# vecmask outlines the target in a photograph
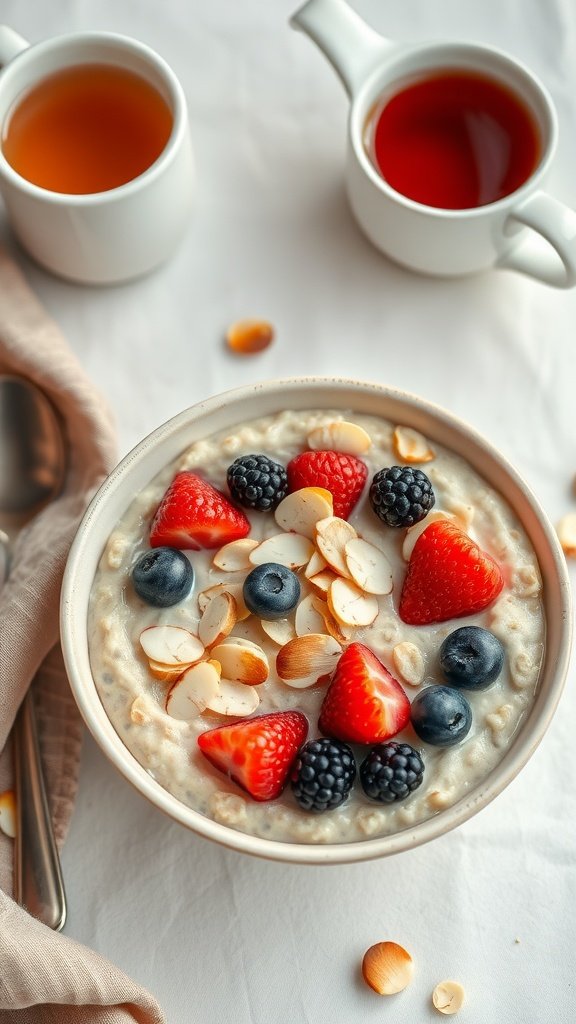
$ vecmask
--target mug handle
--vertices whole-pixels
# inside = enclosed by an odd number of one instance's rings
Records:
[[[23,50],[29,47],[30,43],[9,27],[4,25],[0,25],[0,69],[7,64]]]
[[[569,288],[576,285],[576,212],[544,192],[537,192],[515,207],[506,220],[504,227],[505,234],[528,226],[536,236],[522,238],[517,245],[498,259],[498,266],[518,271],[545,283],[560,288]]]

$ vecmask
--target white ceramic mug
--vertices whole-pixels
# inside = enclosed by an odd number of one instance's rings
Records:
[[[62,36],[32,46],[8,27],[0,27],[0,125],[20,96],[48,75],[70,66],[88,63],[115,64],[140,75],[156,88],[171,109],[173,124],[171,134],[162,154],[146,171],[129,182],[111,190],[89,194],[64,194],[41,188],[16,173],[0,150],[0,189],[13,230],[24,248],[37,262],[58,275],[74,281],[91,284],[117,283],[149,272],[169,256],[181,238],[192,202],[193,164],[186,102],[181,85],[167,63],[145,44],[113,33],[86,33]]]
[[[440,276],[463,275],[496,267],[513,269],[556,287],[567,288],[576,285],[576,213],[541,190],[557,146],[557,120],[554,106],[545,88],[524,65],[491,47],[464,43],[403,44],[385,39],[369,27],[343,0],[309,0],[290,20],[293,27],[303,30],[316,42],[337,71],[351,99],[346,178],[349,201],[359,225],[376,247],[394,260],[415,271]],[[379,175],[367,151],[364,140],[365,125],[379,98],[394,91],[394,84],[429,71],[452,68],[480,72],[499,81],[523,100],[533,115],[541,138],[542,156],[534,172],[516,191],[488,205],[456,210],[425,206],[397,192]]]

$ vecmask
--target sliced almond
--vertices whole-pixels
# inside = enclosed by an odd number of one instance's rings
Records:
[[[309,538],[296,533],[283,533],[268,538],[256,547],[249,555],[251,565],[255,566],[269,562],[278,563],[292,569],[296,569],[307,564],[314,550],[314,546]]]
[[[392,653],[392,659],[395,670],[404,682],[412,686],[418,686],[422,683],[425,673],[425,664],[423,655],[420,649],[413,643],[407,641],[403,641],[394,647]]]
[[[288,618],[273,620],[260,620],[261,627],[268,637],[280,646],[283,646],[295,637],[296,633],[294,625]]]
[[[192,664],[200,660],[204,653],[204,642],[184,627],[169,625],[148,626],[139,636],[141,646],[151,662],[162,664],[166,666],[184,666]]]
[[[426,463],[435,459],[435,453],[426,437],[415,429],[408,427],[398,426],[394,429],[392,442],[395,455],[404,463]]]
[[[326,568],[314,576],[309,579],[309,583],[320,597],[325,597],[327,594],[333,581],[339,576],[330,568]]]
[[[245,641],[241,638],[234,638],[235,642],[231,643],[226,640],[211,648],[211,654],[221,665],[222,676],[227,679],[254,686],[261,684],[268,678],[269,670],[268,658],[262,648],[250,641]]]
[[[14,790],[5,790],[0,795],[0,830],[6,835],[14,839],[16,835],[16,802]]]
[[[314,539],[316,522],[333,515],[333,501],[332,494],[327,490],[317,487],[306,487],[290,493],[280,502],[274,513],[276,521],[282,529]]]
[[[219,689],[219,675],[215,667],[208,662],[200,662],[186,670],[172,686],[169,691],[166,700],[166,711],[172,717],[179,720],[190,721],[199,715],[207,708],[208,704],[216,695]]]
[[[326,631],[342,646],[346,646],[350,641],[354,633],[354,628],[342,625],[334,616],[330,610],[327,603],[323,602],[324,608],[324,612],[323,610]]]
[[[320,553],[316,550],[314,550],[312,555],[304,572],[305,577],[308,579],[322,572],[327,567],[327,563]]]
[[[360,455],[366,452],[371,446],[371,437],[362,427],[355,423],[347,421],[334,421],[314,428],[308,434],[308,446],[314,450],[332,450],[354,455]]]
[[[373,990],[382,995],[389,995],[397,993],[405,989],[412,979],[414,967],[414,962],[406,949],[394,942],[379,942],[368,949],[364,956],[362,966],[362,973],[365,981]]]
[[[329,609],[338,621],[343,625],[357,627],[370,625],[376,619],[379,609],[377,598],[372,595],[364,593],[353,581],[339,578],[334,581],[327,595]]]
[[[356,530],[348,522],[337,517],[332,516],[319,521],[316,525],[316,543],[319,551],[326,561],[329,567],[333,569],[340,575],[350,578],[350,572],[347,565],[345,551],[346,544],[357,536]]]
[[[248,618],[251,613],[245,604],[243,597],[243,583],[229,582],[221,582],[210,587],[198,594],[198,604],[200,612],[204,612],[210,600],[218,594],[224,592],[228,593],[236,600],[238,622]]]
[[[305,688],[313,685],[323,676],[331,673],[334,669],[342,652],[340,644],[332,637],[324,634],[307,634],[289,641],[278,653],[276,660],[276,669],[279,677],[290,686],[297,688]]]
[[[432,510],[427,514],[425,518],[407,529],[402,547],[402,555],[405,561],[409,561],[416,542],[425,529],[433,522],[446,519],[454,520],[451,514],[441,510]]]
[[[210,648],[228,636],[238,619],[236,600],[230,593],[223,591],[215,596],[205,608],[199,623],[199,635],[206,648]]]
[[[260,702],[260,698],[256,689],[252,686],[226,679],[220,679],[218,691],[208,703],[207,710],[215,712],[222,715],[244,717],[254,713]]]
[[[384,595],[390,593],[393,587],[393,578],[392,569],[387,557],[379,548],[360,537],[356,537],[346,543],[345,548],[346,563],[353,581],[366,593],[376,595]]]
[[[451,980],[446,980],[437,984],[432,994],[432,1002],[435,1008],[441,1013],[445,1015],[451,1015],[457,1013],[461,1008],[465,1000],[465,991],[462,985],[458,982]]]
[[[310,633],[322,634],[326,630],[325,621],[320,609],[321,604],[328,608],[315,594],[310,594],[301,601],[298,605],[295,616],[295,630],[298,637]]]
[[[251,566],[249,559],[249,554],[254,548],[258,546],[259,542],[255,539],[246,537],[228,543],[218,550],[213,558],[213,564],[224,571],[229,572],[248,570]]]
[[[564,552],[567,557],[576,557],[576,513],[569,513],[560,519],[556,527],[557,534],[561,545]]]
[[[149,668],[151,673],[154,678],[162,682],[172,682],[178,677],[187,666],[179,665],[169,666],[153,660],[149,660]]]

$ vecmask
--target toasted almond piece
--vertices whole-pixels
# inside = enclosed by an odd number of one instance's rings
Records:
[[[5,790],[0,795],[0,830],[6,835],[11,838],[15,838],[16,834],[16,800],[14,790]]]
[[[465,1000],[465,991],[462,985],[458,982],[451,980],[446,980],[437,984],[432,994],[432,1002],[435,1008],[441,1013],[447,1015],[451,1015],[457,1013],[461,1008]]]
[[[207,664],[213,666],[217,673],[220,678],[222,674],[222,668],[221,663],[217,660],[213,658],[207,659]]]
[[[323,488],[311,487],[305,487],[289,494],[280,502],[274,513],[276,521],[282,529],[314,539],[315,535],[315,526],[318,521],[333,515],[333,501],[332,494]]]
[[[356,537],[346,543],[345,548],[346,563],[353,581],[366,593],[376,595],[384,595],[390,593],[393,587],[393,577],[392,570],[386,554],[374,545],[360,537]]]
[[[268,637],[280,646],[287,644],[296,634],[294,624],[287,618],[273,620],[260,620],[261,627]]]
[[[273,341],[275,332],[272,324],[263,320],[247,319],[233,323],[226,332],[226,341],[230,350],[239,355],[250,355],[266,349]]]
[[[207,704],[207,709],[223,715],[243,717],[252,714],[260,704],[260,698],[255,687],[236,681],[224,679],[220,679],[218,691]]]
[[[167,665],[151,660],[149,662],[149,668],[152,675],[155,679],[164,682],[173,682],[183,671],[187,666],[181,664],[172,666]]]
[[[369,434],[362,427],[355,423],[347,421],[335,421],[313,428],[308,435],[308,446],[314,450],[332,450],[354,455],[360,455],[366,452],[371,446],[372,442]]]
[[[198,602],[200,613],[204,612],[210,600],[218,594],[224,592],[229,593],[236,600],[238,622],[248,618],[251,613],[245,604],[243,597],[243,583],[229,582],[221,582],[210,587],[198,594]]]
[[[418,686],[422,683],[425,673],[425,665],[424,658],[420,649],[413,642],[403,641],[394,647],[392,653],[392,659],[395,670],[404,682],[412,686]]]
[[[250,564],[254,566],[270,562],[278,563],[292,569],[296,569],[307,564],[314,550],[314,546],[309,538],[296,533],[282,533],[266,539],[249,554]]]
[[[405,561],[409,561],[416,542],[425,529],[432,523],[443,519],[447,519],[453,522],[453,517],[451,514],[441,510],[432,510],[427,514],[425,518],[407,529],[403,543],[402,550],[402,555]]]
[[[329,609],[338,621],[345,626],[368,626],[376,619],[379,609],[377,598],[370,594],[365,594],[353,581],[339,578],[332,583],[327,596]]]
[[[200,660],[204,653],[204,643],[196,636],[184,627],[169,625],[158,625],[145,628],[139,638],[141,646],[150,661],[168,666],[184,666],[192,664]]]
[[[228,592],[224,591],[215,596],[209,603],[202,614],[199,625],[199,635],[206,648],[210,648],[228,636],[237,621],[237,607],[235,598]]]
[[[309,579],[310,584],[321,598],[325,598],[333,581],[339,576],[330,568],[326,568],[314,576]]]
[[[326,602],[324,614],[325,627],[327,632],[342,646],[346,646],[352,638],[354,631],[354,627],[344,626],[334,617]]]
[[[262,683],[268,678],[269,670],[268,660],[264,651],[250,641],[229,643],[225,640],[211,649],[211,654],[220,664],[223,677],[227,679],[254,686]],[[236,642],[244,638],[234,638]]]
[[[322,604],[327,607],[316,595],[310,594],[299,603],[296,610],[295,619],[295,629],[297,637],[310,633],[323,634],[326,628],[324,618],[318,606]]]
[[[219,689],[219,674],[214,666],[206,661],[194,665],[187,669],[173,684],[168,693],[166,700],[166,711],[172,717],[179,720],[188,721],[193,719],[199,715],[207,708],[208,704],[216,695]]]
[[[231,572],[251,569],[249,554],[260,542],[252,538],[247,537],[230,542],[226,544],[216,552],[213,558],[213,564],[217,567],[226,572]]]
[[[332,637],[326,634],[312,634],[308,633],[300,637],[296,637],[281,648],[276,659],[276,668],[278,675],[283,681],[296,688],[303,688],[313,685],[320,677],[333,671],[342,652],[340,644]]]
[[[329,567],[335,570],[340,575],[350,579],[350,572],[346,563],[345,550],[346,544],[351,540],[357,537],[357,532],[348,522],[337,517],[332,516],[319,521],[316,525],[316,544],[320,553],[325,559]]]
[[[435,453],[426,437],[415,429],[409,427],[397,426],[394,431],[392,440],[394,452],[399,459],[405,463],[426,463],[435,459]]]
[[[388,995],[397,993],[405,989],[412,979],[414,967],[412,958],[405,948],[394,942],[378,942],[370,947],[365,954],[362,963],[362,973],[365,981],[373,990],[382,995]]]
[[[327,567],[327,563],[321,554],[316,550],[314,550],[304,572],[305,577],[308,579],[322,572]]]
[[[576,557],[576,513],[569,513],[560,519],[556,527],[556,531],[561,545],[564,552],[567,557]]]

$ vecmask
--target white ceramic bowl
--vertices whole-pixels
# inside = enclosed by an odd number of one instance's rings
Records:
[[[157,807],[188,828],[227,847],[276,860],[301,863],[342,863],[370,859],[406,850],[437,837],[468,819],[501,792],[527,762],[548,728],[561,694],[569,660],[571,632],[570,591],[564,557],[554,532],[533,495],[514,470],[485,440],[445,411],[411,395],[374,384],[340,379],[303,378],[269,382],[225,393],[190,408],[157,429],[128,454],[102,485],[84,516],[71,549],[62,590],[61,621],[62,646],[72,690],[86,724],[108,758],[125,777]],[[423,822],[392,835],[344,844],[292,844],[251,836],[213,821],[180,802],[158,784],[125,747],[108,718],[96,690],[90,667],[87,632],[87,614],[90,591],[97,565],[110,533],[137,492],[194,441],[248,420],[286,409],[339,408],[410,425],[462,456],[506,499],[520,520],[537,554],[543,578],[546,621],[546,648],[538,690],[533,705],[503,759],[482,783],[452,806]]]

